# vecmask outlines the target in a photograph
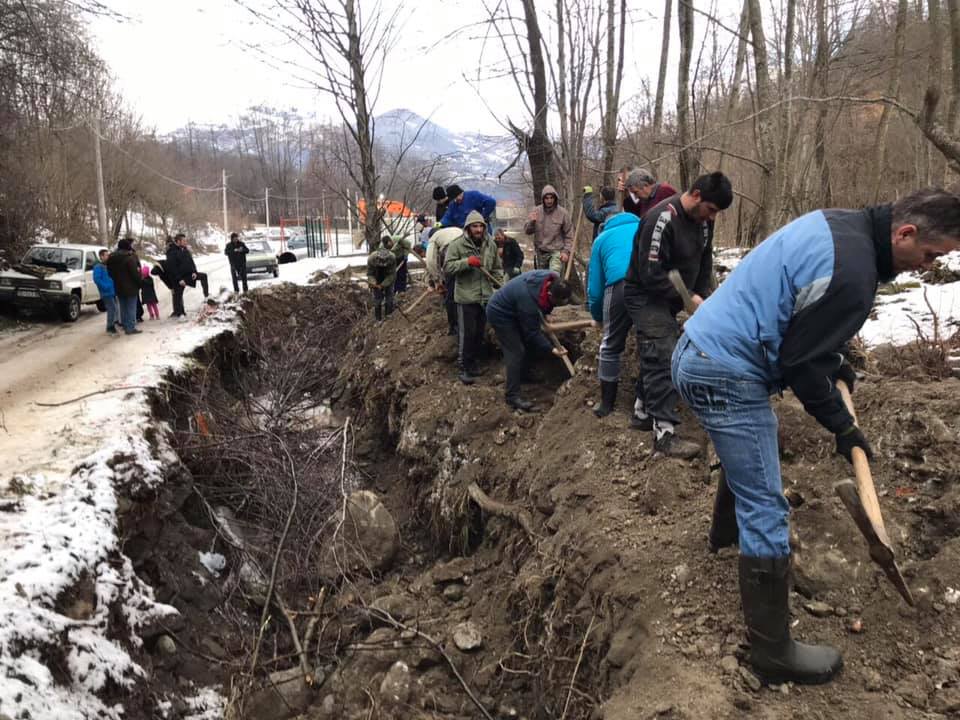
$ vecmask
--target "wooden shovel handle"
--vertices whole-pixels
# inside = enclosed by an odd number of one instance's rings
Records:
[[[410,313],[427,297],[435,291],[431,288],[427,288],[416,300],[414,300],[406,310],[406,312]]]
[[[684,308],[690,316],[696,311],[697,307],[685,285],[679,271],[671,269],[668,273],[668,278],[682,299]]]
[[[858,492],[862,505],[876,532],[877,538],[885,545],[890,546],[890,541],[886,531],[867,456],[861,448],[855,446],[851,452]],[[837,380],[836,385],[848,411],[854,419],[854,423],[858,426],[857,417],[848,386],[843,380]]]

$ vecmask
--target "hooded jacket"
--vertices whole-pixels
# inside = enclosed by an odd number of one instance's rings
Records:
[[[573,245],[573,226],[568,211],[559,205],[559,197],[553,186],[545,185],[541,194],[541,204],[534,210],[535,218],[527,222],[524,229],[526,234],[534,236],[533,244],[536,251],[543,253],[565,252],[571,253]],[[542,203],[544,197],[549,194],[554,195],[557,199],[557,204],[551,209],[546,209]]]
[[[93,280],[97,287],[101,298],[105,300],[116,297],[116,291],[114,282],[105,264],[98,262],[93,269]]]
[[[448,244],[444,268],[445,272],[456,276],[456,283],[454,291],[454,301],[459,304],[477,304],[486,305],[495,289],[489,278],[477,268],[471,267],[468,262],[469,256],[480,256],[482,266],[499,284],[503,284],[503,272],[497,246],[490,236],[486,233],[486,224],[479,212],[474,211],[468,215],[464,224],[464,233]],[[466,228],[473,223],[480,223],[484,225],[485,230],[480,241],[476,242],[470,238]]]
[[[487,307],[487,321],[494,326],[506,326],[515,325],[519,328],[525,345],[545,353],[550,353],[553,347],[542,331],[542,322],[543,316],[550,313],[552,307],[542,308],[539,302],[545,282],[550,278],[557,281],[559,274],[547,270],[534,270],[517,276],[495,292]]]
[[[599,322],[603,322],[603,308],[605,288],[623,280],[629,267],[634,238],[637,234],[641,223],[638,217],[625,211],[614,216],[606,222],[604,231],[594,241],[591,253],[588,278],[588,303],[592,317]]]
[[[772,390],[789,385],[806,410],[833,434],[844,430],[853,423],[832,378],[843,361],[840,351],[864,324],[873,306],[878,282],[889,282],[894,276],[891,242],[892,213],[890,205],[859,210],[819,210],[804,215],[781,228],[751,251],[716,291],[685,324],[685,332],[702,353],[746,379],[766,383]]]
[[[391,249],[386,248],[380,245],[368,256],[367,265],[367,278],[369,283],[378,285],[383,289],[392,289],[395,283],[397,267],[396,257]]]
[[[224,253],[228,258],[231,267],[235,270],[244,271],[246,266],[246,256],[250,251],[243,241],[239,239],[235,242],[231,240],[226,244]]]

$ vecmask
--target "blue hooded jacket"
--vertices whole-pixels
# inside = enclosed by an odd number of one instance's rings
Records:
[[[451,200],[446,211],[440,220],[440,224],[444,227],[454,227],[463,228],[470,212],[477,211],[482,215],[489,229],[491,225],[491,216],[496,210],[496,201],[493,197],[473,190],[463,192],[463,199],[461,203]]]
[[[106,265],[98,262],[93,269],[93,280],[99,291],[100,297],[103,299],[115,298],[116,292],[114,282],[107,269]]]
[[[605,288],[624,279],[630,262],[634,238],[641,224],[641,219],[632,213],[622,212],[611,217],[605,222],[604,231],[599,234],[593,244],[589,266],[588,287],[588,302],[592,317],[598,322],[603,322],[603,304]]]

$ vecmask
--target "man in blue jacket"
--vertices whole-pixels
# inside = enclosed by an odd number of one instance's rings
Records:
[[[808,412],[836,438],[836,452],[852,462],[852,448],[859,447],[870,457],[872,448],[843,403],[836,381],[843,380],[852,389],[855,376],[840,350],[862,327],[872,309],[878,283],[891,281],[900,272],[930,268],[935,258],[960,248],[960,197],[938,189],[917,191],[893,204],[861,210],[821,210],[804,215],[779,230],[754,249],[690,319],[673,355],[672,374],[677,389],[710,434],[735,499],[737,524],[730,543],[740,539],[739,581],[754,670],[767,682],[825,683],[843,666],[836,649],[793,642],[789,632],[790,553],[787,503],[782,493],[776,418],[768,395],[790,387]]]
[[[554,347],[542,332],[543,317],[550,313],[554,307],[567,304],[571,294],[570,286],[556,273],[548,270],[535,270],[518,275],[494,292],[486,308],[487,321],[494,329],[503,354],[506,371],[506,386],[505,397],[507,405],[516,410],[533,411],[533,404],[521,397],[520,392],[528,353],[550,353],[559,356],[566,352]]]
[[[117,332],[116,327],[119,311],[114,281],[108,271],[106,263],[110,255],[109,250],[101,249],[98,255],[99,262],[93,267],[93,280],[98,289],[101,300],[106,310],[107,333],[116,336]]]
[[[463,191],[459,185],[453,184],[447,188],[448,207],[439,221],[442,227],[464,227],[468,215],[473,211],[479,212],[486,224],[488,234],[492,233],[492,225],[496,208],[496,200],[492,197],[477,191]]]
[[[617,394],[620,371],[620,359],[633,324],[625,305],[623,296],[624,280],[630,261],[634,238],[640,226],[640,218],[630,213],[620,213],[607,220],[604,231],[594,241],[590,259],[587,290],[589,308],[594,320],[603,325],[603,335],[599,349],[597,374],[600,382],[601,402],[593,408],[598,418],[609,415],[613,410]]]

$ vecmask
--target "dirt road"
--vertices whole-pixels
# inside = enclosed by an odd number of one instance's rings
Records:
[[[3,493],[10,478],[19,475],[65,475],[78,460],[95,449],[107,435],[115,430],[123,391],[93,395],[87,399],[56,407],[43,407],[36,403],[59,403],[108,388],[149,384],[174,356],[193,347],[201,330],[194,321],[182,323],[170,319],[170,293],[159,287],[161,320],[144,320],[141,335],[109,337],[105,332],[105,316],[94,309],[85,309],[77,323],[65,324],[56,319],[38,318],[32,329],[0,336],[0,457],[2,464]],[[209,275],[212,295],[230,282],[226,259],[218,256],[198,257],[197,266]],[[184,299],[189,318],[194,318],[204,302],[199,289],[188,289]]]

